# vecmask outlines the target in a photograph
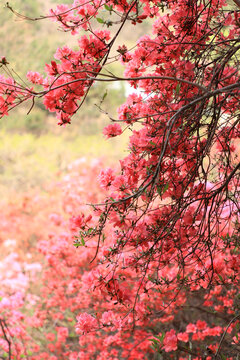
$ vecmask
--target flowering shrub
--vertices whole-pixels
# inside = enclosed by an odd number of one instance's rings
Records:
[[[165,359],[173,353],[183,359],[187,358],[183,353],[192,354],[193,358],[199,358],[199,352],[205,353],[206,347],[216,352],[218,342],[226,329],[228,336],[222,344],[225,351],[233,352],[238,340],[238,322],[237,318],[226,328],[230,320],[236,318],[238,299],[238,268],[237,264],[238,250],[219,252],[215,259],[216,267],[219,271],[210,289],[201,284],[192,286],[192,290],[186,286],[176,293],[178,269],[171,264],[167,265],[166,270],[161,272],[162,292],[153,290],[153,279],[149,276],[134,315],[126,317],[126,311],[130,308],[132,292],[140,286],[130,279],[137,275],[131,268],[131,262],[125,262],[125,268],[119,275],[116,270],[114,280],[104,263],[97,265],[89,263],[97,250],[89,242],[77,250],[72,245],[78,230],[82,226],[90,228],[97,219],[83,214],[86,209],[85,202],[89,196],[95,204],[103,198],[102,190],[95,180],[103,165],[95,161],[90,166],[82,159],[69,167],[69,173],[56,185],[49,188],[49,198],[38,197],[37,203],[34,195],[28,199],[28,209],[32,209],[32,228],[27,227],[30,234],[38,222],[38,234],[48,218],[50,234],[45,233],[39,240],[38,249],[46,259],[36,288],[35,279],[41,269],[40,265],[34,263],[34,257],[39,258],[39,254],[32,252],[32,259],[18,261],[19,256],[23,256],[20,249],[15,250],[15,254],[11,253],[16,243],[12,240],[7,240],[1,245],[5,250],[6,257],[1,263],[1,318],[7,324],[6,333],[11,332],[11,349],[13,358],[46,359],[50,358],[55,359],[67,358],[72,359],[151,358],[154,352],[162,353]],[[6,227],[12,220],[13,213],[17,213],[18,221],[29,223],[24,211],[20,211],[18,204],[15,209],[12,204],[11,212],[7,209],[4,215]],[[106,231],[105,245],[98,250],[103,259],[111,255],[111,228]],[[1,348],[4,354],[8,354],[8,345],[2,332]],[[109,282],[101,276],[104,270],[109,278]],[[89,183],[94,184],[92,192],[89,191]],[[133,320],[135,325],[135,331],[131,332]],[[50,197],[51,205],[46,207]],[[21,206],[26,207],[26,199]],[[96,287],[100,281],[101,285]]]
[[[11,108],[25,101],[41,97],[46,108],[57,115],[59,125],[68,124],[80,108],[91,87],[98,81],[124,81],[139,92],[131,94],[118,110],[118,119],[111,118],[112,123],[102,131],[107,138],[120,135],[123,130],[120,121],[132,131],[129,143],[129,155],[120,161],[120,171],[112,169],[99,170],[96,164],[88,166],[80,162],[80,170],[74,167],[62,184],[62,214],[57,211],[50,216],[54,230],[38,242],[38,248],[46,262],[41,275],[38,304],[34,304],[30,319],[21,297],[18,305],[21,309],[19,317],[24,331],[16,330],[8,315],[2,319],[2,346],[5,356],[18,358],[27,357],[34,360],[47,359],[150,359],[154,358],[171,359],[236,359],[239,352],[239,202],[239,157],[237,153],[240,127],[238,102],[239,88],[239,1],[235,0],[236,8],[230,7],[224,0],[132,1],[83,2],[76,0],[71,5],[60,5],[47,16],[58,22],[62,29],[76,35],[83,29],[89,33],[78,37],[78,49],[73,50],[66,46],[56,51],[55,60],[45,66],[46,77],[33,71],[26,75],[35,87],[27,87],[16,79],[0,77],[1,115],[5,116]],[[124,44],[113,50],[122,29],[130,21],[132,27],[148,19],[154,19],[151,35],[142,36],[131,51]],[[124,76],[120,77],[109,72],[105,66],[114,58],[124,65]],[[119,26],[114,35],[108,30],[94,28],[96,22],[108,27]],[[1,62],[3,69],[7,70],[7,63],[4,57]],[[93,203],[91,211],[84,203]],[[33,337],[27,334],[30,324]]]

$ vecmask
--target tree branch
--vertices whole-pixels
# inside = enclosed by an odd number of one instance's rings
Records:
[[[240,0],[233,0],[237,7],[238,6],[240,9]]]

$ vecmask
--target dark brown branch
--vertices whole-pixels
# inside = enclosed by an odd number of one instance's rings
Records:
[[[8,354],[8,359],[11,360],[11,342],[8,337],[6,333],[6,329],[8,329],[7,325],[4,319],[0,319],[0,324],[4,337],[4,338],[8,344],[8,349],[9,347]]]
[[[233,0],[236,5],[240,8],[240,0]]]
[[[227,333],[227,331],[230,326],[233,322],[239,318],[240,318],[240,314],[239,314],[235,316],[228,324],[220,340],[218,348],[215,354],[215,359],[217,359],[217,357],[220,351],[222,343]]]

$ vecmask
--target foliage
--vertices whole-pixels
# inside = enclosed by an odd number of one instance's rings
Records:
[[[31,85],[27,86],[14,77],[1,77],[1,114],[5,117],[11,109],[30,100],[33,108],[35,99],[43,99],[44,107],[56,114],[59,125],[67,126],[81,107],[90,89],[97,83],[128,82],[134,90],[118,110],[118,119],[114,118],[102,109],[112,122],[104,128],[103,133],[106,138],[118,137],[127,127],[132,133],[129,143],[129,154],[121,161],[118,169],[107,168],[100,170],[98,164],[75,164],[69,176],[64,179],[62,188],[63,212],[51,215],[54,228],[48,239],[39,242],[38,247],[46,261],[41,277],[38,302],[32,300],[31,315],[27,310],[30,306],[27,299],[24,305],[24,291],[28,292],[28,281],[20,295],[15,287],[3,288],[2,347],[9,359],[25,357],[32,360],[49,359],[111,359],[223,359],[234,360],[239,356],[239,221],[239,155],[237,151],[240,130],[238,101],[239,89],[239,1],[235,10],[223,0],[131,1],[83,2],[76,0],[70,5],[59,5],[46,16],[57,22],[63,30],[78,36],[78,48],[63,47],[57,49],[54,60],[45,66],[45,74],[30,70],[26,76]],[[137,26],[149,18],[154,20],[151,35],[142,36],[132,50],[123,44],[113,50],[120,32],[128,21]],[[125,66],[124,77],[110,72],[108,66],[113,60],[119,61]],[[2,68],[7,72],[8,66],[6,58],[1,58]],[[118,27],[114,35],[108,29],[112,26]],[[66,214],[70,217],[69,231],[66,224]],[[80,29],[86,30],[87,34],[79,36]],[[94,204],[91,211],[85,202]],[[101,109],[106,93],[102,94]],[[16,266],[21,274],[23,268]]]

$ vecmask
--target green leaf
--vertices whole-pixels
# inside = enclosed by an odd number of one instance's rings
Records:
[[[176,87],[176,88],[175,92],[176,90],[176,95],[179,95],[180,90],[181,86],[181,85],[179,82]]]
[[[85,246],[85,241],[82,235],[81,238],[81,245],[84,246]]]
[[[81,238],[80,239],[76,237],[76,239],[73,244],[74,246],[78,248],[80,246],[85,246],[85,241],[83,235],[80,234]]]
[[[164,340],[165,336],[165,332],[163,332],[159,339],[161,342]]]
[[[157,191],[160,196],[160,197],[167,191],[169,187],[169,183],[165,184],[163,187],[157,186]]]
[[[166,183],[164,187],[163,186],[162,194],[163,194],[167,191],[169,187],[169,183]]]
[[[81,244],[77,241],[76,241],[73,243],[74,247],[78,248]]]
[[[108,94],[107,90],[106,90],[102,98],[102,102],[103,102],[107,95]]]
[[[157,344],[159,343],[159,340],[158,340],[154,338],[150,339],[149,340]]]
[[[101,18],[96,18],[96,19],[99,23],[104,24],[106,22]]]
[[[96,229],[92,228],[89,228],[86,233],[86,235],[91,235],[94,231]]]
[[[156,350],[154,345],[152,345],[149,347],[155,351]]]
[[[150,139],[149,143],[154,146],[156,147],[156,143],[155,143],[151,140]]]
[[[106,10],[111,12],[113,8],[113,6],[112,5],[108,6],[106,3],[104,6]]]

